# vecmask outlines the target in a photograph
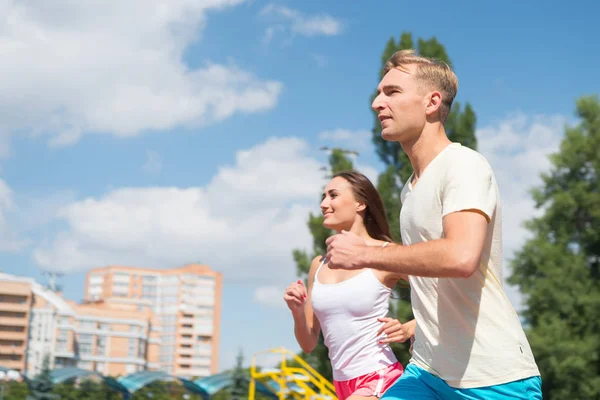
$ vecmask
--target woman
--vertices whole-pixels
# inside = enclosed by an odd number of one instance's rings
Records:
[[[374,269],[342,270],[329,269],[326,261],[319,255],[312,262],[308,276],[307,289],[301,280],[291,284],[285,291],[284,298],[293,315],[296,339],[304,352],[309,353],[316,347],[321,328],[332,365],[334,383],[339,400],[354,400],[377,399],[399,378],[404,370],[389,346],[389,342],[404,342],[414,334],[415,320],[404,324],[387,317],[392,289],[402,277]],[[362,174],[355,172],[343,172],[335,175],[325,188],[320,206],[324,217],[324,226],[337,232],[350,231],[362,237],[368,245],[385,246],[391,241],[389,227],[381,198],[372,183]]]

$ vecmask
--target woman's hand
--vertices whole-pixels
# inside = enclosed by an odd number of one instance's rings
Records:
[[[377,334],[380,344],[385,344],[395,342],[402,343],[411,338],[414,334],[416,324],[414,320],[408,322],[403,324],[398,320],[387,317],[382,318],[378,318],[378,321],[383,323]]]

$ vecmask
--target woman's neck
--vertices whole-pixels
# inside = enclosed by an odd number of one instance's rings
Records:
[[[375,240],[375,239],[370,236],[362,220],[363,219],[360,219],[356,221],[350,226],[341,230],[343,230],[353,233],[365,240],[365,242],[369,243]],[[338,233],[340,232],[342,231],[338,231]]]

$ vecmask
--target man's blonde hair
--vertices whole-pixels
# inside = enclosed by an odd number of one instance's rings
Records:
[[[442,95],[442,104],[440,108],[440,118],[442,123],[445,123],[450,111],[451,106],[458,90],[458,79],[448,64],[440,60],[433,59],[416,55],[414,50],[400,50],[392,55],[386,63],[383,70],[384,75],[392,69],[397,68],[405,70],[408,65],[416,65],[416,70],[415,79],[422,84],[428,89],[438,90]]]

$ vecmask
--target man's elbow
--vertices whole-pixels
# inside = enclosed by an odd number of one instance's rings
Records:
[[[480,262],[480,255],[473,254],[469,252],[464,252],[459,255],[455,261],[455,267],[457,274],[459,278],[470,278],[478,270]]]

